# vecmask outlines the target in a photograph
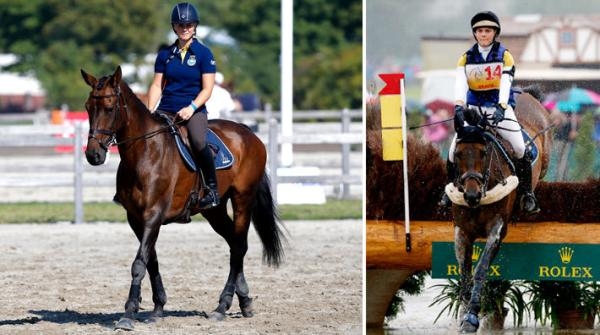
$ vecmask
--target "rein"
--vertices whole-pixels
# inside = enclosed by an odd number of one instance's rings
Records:
[[[149,132],[138,136],[127,138],[121,141],[116,141],[116,132],[111,129],[90,129],[89,132],[88,139],[95,139],[103,150],[108,151],[109,147],[115,145],[116,146],[143,138],[146,139],[166,130],[173,126],[180,124],[186,121],[182,119],[175,122],[171,125],[162,126],[158,129]],[[90,98],[99,99],[117,97],[117,101],[114,107],[115,109],[115,113],[121,113],[123,109],[127,110],[127,104],[123,103],[123,98],[119,87],[117,86],[114,94],[98,95],[90,95]],[[103,142],[96,137],[95,134],[100,134],[109,136],[109,141]],[[115,122],[115,118],[113,118],[112,126]]]

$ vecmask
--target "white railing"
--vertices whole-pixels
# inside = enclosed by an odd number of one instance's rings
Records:
[[[318,112],[311,115],[307,112],[296,112],[293,118],[332,119],[337,119],[338,131],[331,131],[332,126],[328,128],[327,133],[317,133],[313,130],[309,133],[299,132],[290,137],[285,137],[280,134],[277,117],[280,113],[264,112],[252,113],[256,120],[270,120],[262,125],[258,135],[266,143],[269,157],[268,166],[275,200],[277,197],[277,183],[311,183],[331,185],[340,185],[339,198],[349,198],[351,185],[362,185],[362,173],[352,173],[350,160],[351,146],[363,143],[362,125],[350,121],[359,117],[360,111],[343,110],[336,112]],[[0,149],[6,149],[11,147],[18,151],[22,148],[35,147],[50,148],[58,146],[74,146],[74,148],[82,148],[88,132],[88,122],[78,122],[73,125],[56,125],[0,126]],[[279,167],[279,148],[282,143],[291,143],[295,145],[340,145],[340,173],[333,175],[311,176],[278,176],[276,172]],[[32,178],[25,181],[27,185],[11,180],[4,180],[0,175],[0,186],[5,187],[20,187],[24,186],[45,187],[73,187],[73,200],[75,208],[75,223],[83,223],[83,187],[114,186],[114,175],[109,178],[97,178],[93,180],[84,180],[83,175],[87,163],[84,158],[82,150],[74,150],[72,171],[59,171],[72,173],[72,178],[65,177],[49,178],[43,180]],[[319,129],[322,123],[314,122],[314,129]],[[245,114],[241,117],[249,116]]]

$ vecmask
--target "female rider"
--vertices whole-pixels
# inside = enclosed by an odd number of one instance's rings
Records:
[[[496,41],[502,29],[498,18],[492,11],[484,11],[473,16],[471,20],[472,32],[477,42],[474,46],[461,56],[458,62],[456,74],[455,99],[455,111],[454,124],[456,133],[449,150],[449,155],[447,163],[448,181],[453,182],[458,176],[457,168],[454,162],[454,152],[457,136],[460,137],[466,125],[464,115],[465,105],[478,111],[495,127],[499,135],[511,144],[514,152],[514,161],[519,181],[520,207],[525,213],[530,214],[539,212],[539,208],[531,186],[531,156],[526,150],[521,131],[521,127],[516,118],[513,108],[509,103],[510,92],[515,70],[514,60],[511,54],[501,43]],[[448,196],[444,193],[439,205],[446,206],[451,205]]]
[[[159,51],[155,63],[155,73],[148,92],[148,107],[152,112],[160,99],[157,111],[172,113],[184,120],[187,128],[192,148],[192,152],[196,165],[200,167],[207,190],[199,201],[202,209],[213,207],[219,205],[216,174],[212,152],[206,144],[206,139],[208,124],[205,104],[211,95],[215,81],[216,63],[210,49],[194,38],[199,19],[196,9],[190,3],[179,3],[172,9],[171,20],[172,28],[177,36],[176,42],[170,46]]]

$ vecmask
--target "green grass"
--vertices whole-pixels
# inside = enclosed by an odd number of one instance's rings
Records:
[[[49,203],[35,202],[33,203],[0,203],[0,223],[29,223],[70,222],[74,220],[74,203]],[[279,205],[279,212],[282,220],[317,220],[340,219],[362,219],[362,200],[343,200],[329,199],[325,205]],[[110,202],[84,203],[84,222],[126,222],[126,216],[123,208]],[[194,216],[194,220],[202,220],[202,216]]]

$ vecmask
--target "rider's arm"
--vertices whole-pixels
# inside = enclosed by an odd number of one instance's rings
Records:
[[[515,69],[513,56],[507,51],[504,52],[503,63],[504,63],[503,68],[500,85],[499,94],[499,99],[498,103],[506,105],[509,99],[512,83],[514,76]]]
[[[202,76],[202,89],[193,101],[196,106],[200,106],[204,105],[211,96],[215,81],[215,73],[203,73]]]
[[[455,105],[459,105],[461,106],[465,105],[468,89],[469,89],[466,74],[465,68],[466,60],[466,54],[463,54],[459,60],[457,66],[456,70],[455,91]]]
[[[148,91],[148,95],[147,108],[152,112],[154,112],[157,106],[157,104],[160,99],[162,93],[162,89],[163,73],[155,73],[151,84]]]

